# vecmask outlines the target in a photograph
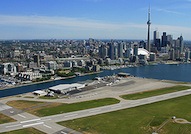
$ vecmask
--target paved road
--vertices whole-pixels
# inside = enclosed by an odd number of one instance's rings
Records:
[[[70,132],[68,133],[73,133],[77,134],[79,133],[72,130],[72,131],[65,128],[63,130],[63,127],[55,123],[56,122],[65,121],[80,118],[95,115],[110,112],[119,110],[124,109],[130,108],[138,106],[152,103],[178,97],[187,95],[191,94],[191,89],[186,90],[182,91],[181,91],[152,97],[137,100],[125,101],[124,101],[120,103],[112,105],[95,108],[84,110],[73,112],[67,113],[44,117],[40,118],[36,117],[32,119],[24,119],[24,121],[19,121],[11,123],[8,123],[0,125],[0,132],[5,132],[13,130],[20,129],[28,127],[34,127],[40,130],[47,131],[50,133],[53,133],[53,132],[54,131],[50,131],[51,129],[55,131],[55,130],[56,128],[57,132],[54,132],[56,134],[62,133],[60,134],[67,134],[69,130]],[[20,115],[18,114],[13,116],[20,116],[20,117],[21,119],[23,115],[24,116],[28,113],[26,113],[21,114],[20,112]],[[53,129],[51,128],[54,127],[55,129]]]

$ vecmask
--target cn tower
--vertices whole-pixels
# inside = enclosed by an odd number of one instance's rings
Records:
[[[149,6],[148,15],[148,19],[147,23],[148,27],[148,34],[147,41],[147,45],[146,49],[150,52],[151,47],[150,44],[150,27],[151,23],[150,18],[150,8]]]

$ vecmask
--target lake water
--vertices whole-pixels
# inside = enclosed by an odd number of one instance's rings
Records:
[[[13,88],[2,90],[0,90],[0,98],[4,97],[9,96],[30,92],[41,89],[46,89],[52,86],[54,86],[60,84],[64,84],[68,83],[68,84],[72,83],[85,81],[88,80],[92,80],[94,77],[99,76],[107,76],[119,73],[120,72],[124,72],[129,73],[132,75],[139,77],[151,78],[163,80],[170,80],[187,82],[191,82],[191,64],[182,64],[176,65],[158,64],[160,65],[147,66],[135,67],[118,69],[116,70],[105,70],[99,74],[95,74],[91,75],[81,76],[69,79],[63,80],[58,80],[45,83],[36,84],[24,86]]]

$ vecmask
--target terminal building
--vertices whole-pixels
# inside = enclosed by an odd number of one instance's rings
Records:
[[[57,93],[62,94],[66,94],[70,91],[83,88],[85,87],[85,84],[74,83],[72,84],[62,84],[55,86],[49,88],[49,90],[54,92]]]

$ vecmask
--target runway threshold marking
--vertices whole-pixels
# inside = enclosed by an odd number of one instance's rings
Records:
[[[21,118],[26,118],[24,115],[18,114],[18,116],[23,117]]]
[[[23,121],[19,122],[23,124],[24,123],[25,123],[37,121],[42,120],[40,119],[34,119],[32,120]]]
[[[44,124],[44,122],[40,122],[31,124],[23,125],[23,128],[32,126]]]
[[[77,115],[79,114],[73,114],[71,115],[67,115],[63,117],[72,117]]]
[[[20,124],[15,124],[17,125],[6,126],[6,128],[16,127],[22,125]]]
[[[62,134],[68,134],[65,132],[61,131]]]
[[[44,126],[51,129],[52,127],[49,126],[45,124],[42,125]]]

